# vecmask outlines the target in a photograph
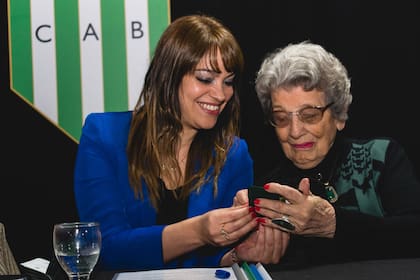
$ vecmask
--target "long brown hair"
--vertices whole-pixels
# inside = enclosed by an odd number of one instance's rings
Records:
[[[145,78],[144,86],[134,112],[129,135],[127,151],[129,164],[129,181],[137,196],[143,197],[143,179],[146,184],[153,205],[157,209],[160,196],[161,183],[159,178],[163,168],[160,163],[162,158],[169,160],[180,174],[180,170],[176,157],[176,150],[179,135],[182,130],[181,117],[178,90],[183,76],[192,73],[197,65],[204,56],[208,56],[213,70],[219,71],[216,54],[220,51],[226,71],[235,73],[234,84],[234,94],[225,107],[218,119],[216,124],[212,129],[199,131],[191,144],[186,164],[186,169],[181,191],[180,198],[186,198],[192,191],[197,190],[208,180],[214,178],[214,194],[217,195],[217,180],[226,159],[227,153],[233,142],[233,137],[239,133],[239,101],[238,90],[243,69],[243,55],[239,45],[231,32],[217,19],[204,15],[191,15],[178,18],[169,25],[160,38]],[[207,174],[210,167],[214,167],[211,173]]]

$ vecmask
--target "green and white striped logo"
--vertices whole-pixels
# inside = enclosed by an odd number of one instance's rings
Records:
[[[150,57],[159,37],[170,21],[169,0],[8,0],[10,68],[10,76],[11,89],[44,116],[77,142],[79,139],[84,119],[89,112],[119,111],[133,109],[143,84],[143,79],[150,61]]]

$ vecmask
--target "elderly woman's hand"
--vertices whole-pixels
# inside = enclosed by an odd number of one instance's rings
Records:
[[[279,226],[273,223],[270,219],[277,219],[286,217],[289,222],[294,225],[294,229],[286,230],[296,234],[302,235],[333,238],[335,233],[336,225],[335,208],[326,200],[318,196],[313,195],[310,191],[309,178],[303,178],[299,184],[299,190],[289,186],[276,183],[269,183],[264,186],[267,192],[277,193],[286,198],[286,202],[276,200],[262,199],[257,199],[254,203],[256,212],[264,216],[267,224],[278,228]]]
[[[253,232],[235,248],[235,252],[237,261],[260,262],[264,264],[274,264],[279,262],[281,258],[285,253],[290,239],[290,234],[275,228],[260,224],[258,230]]]

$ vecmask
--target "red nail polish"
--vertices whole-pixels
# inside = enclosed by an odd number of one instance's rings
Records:
[[[268,190],[269,188],[269,184],[266,184],[263,186],[265,190]]]
[[[257,222],[260,223],[265,224],[266,222],[264,218],[257,218]]]
[[[256,206],[255,207],[255,211],[260,211],[262,209],[260,207]]]
[[[254,205],[256,205],[260,203],[260,199],[255,199],[254,201]]]
[[[249,209],[248,209],[250,213],[254,212],[254,207],[252,206],[250,206]]]

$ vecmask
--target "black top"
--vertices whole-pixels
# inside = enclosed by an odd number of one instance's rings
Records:
[[[158,206],[157,220],[157,224],[161,225],[165,225],[172,224],[178,222],[187,218],[188,204],[188,198],[184,200],[177,199],[181,191],[181,187],[174,190],[168,190],[165,185],[161,179],[161,187],[160,191],[161,199]]]
[[[336,232],[333,239],[292,235],[286,254],[275,268],[296,267],[316,264],[368,259],[376,259],[402,257],[420,257],[420,184],[409,160],[402,147],[392,139],[386,138],[365,140],[345,139],[338,136],[336,140],[326,157],[317,167],[306,170],[301,170],[285,157],[281,159],[279,166],[262,178],[256,180],[256,184],[262,185],[273,181],[297,187],[301,178],[306,177],[311,178],[311,192],[326,199],[324,183],[328,183],[336,188],[339,195],[338,201],[332,204],[336,212]]]

